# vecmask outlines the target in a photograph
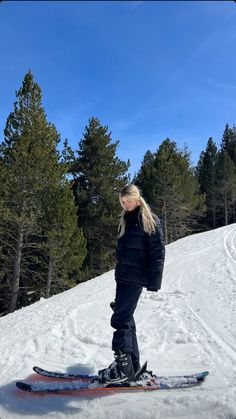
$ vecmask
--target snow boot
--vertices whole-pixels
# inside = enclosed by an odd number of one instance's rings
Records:
[[[132,362],[131,357],[129,353],[124,353],[120,351],[115,352],[115,360],[108,368],[99,371],[98,380],[103,384],[108,384],[117,383],[115,384],[130,382],[134,380],[134,371]]]
[[[141,366],[139,362],[140,361],[135,361],[137,362],[133,362],[133,366],[134,372],[135,374],[141,367]]]

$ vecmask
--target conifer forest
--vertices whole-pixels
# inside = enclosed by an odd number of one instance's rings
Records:
[[[62,141],[55,125],[48,120],[42,104],[42,91],[30,70],[24,77],[6,121],[3,136],[0,141],[0,316],[63,291],[114,268],[118,225],[120,211],[119,190],[131,181],[141,188],[142,194],[161,221],[167,244],[189,235],[213,229],[236,222],[236,127],[227,124],[223,127],[221,144],[218,148],[211,136],[195,167],[191,162],[191,150],[186,146],[182,149],[170,138],[158,139],[156,152],[146,151],[139,170],[132,179],[128,171],[130,164],[128,155],[125,162],[117,157],[119,142],[112,139],[112,130],[96,117],[91,116],[76,149],[72,149],[67,138]]]

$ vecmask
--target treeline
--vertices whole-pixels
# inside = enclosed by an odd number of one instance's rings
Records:
[[[205,150],[201,152],[199,160],[196,167],[192,167],[189,150],[186,146],[183,150],[178,150],[175,142],[168,139],[164,140],[155,153],[146,152],[140,170],[136,175],[134,181],[142,190],[144,195],[153,209],[162,219],[167,244],[168,243],[192,233],[213,229],[227,224],[236,222],[236,129],[234,125],[231,129],[227,123],[219,150],[210,136]]]
[[[131,180],[128,171],[130,163],[121,160],[115,155],[120,142],[112,140],[111,132],[95,117],[90,118],[78,146],[78,150],[72,150],[67,139],[64,141],[63,148],[59,153],[60,136],[53,124],[47,121],[47,117],[42,104],[42,96],[40,87],[34,80],[33,74],[29,70],[24,79],[21,87],[16,93],[16,100],[6,122],[3,139],[0,146],[0,316],[14,311],[14,310],[72,287],[114,267],[118,219],[120,211],[118,196],[120,189]],[[218,150],[212,138],[209,139],[206,150],[202,152],[197,167],[192,167],[189,149],[179,150],[175,142],[169,139],[165,139],[154,154],[147,150],[140,169],[132,181],[141,187],[143,193],[152,208],[160,217],[162,221],[167,243],[193,233],[235,222],[236,188],[236,130],[226,125],[220,150]]]

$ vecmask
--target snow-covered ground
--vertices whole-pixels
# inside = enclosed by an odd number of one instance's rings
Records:
[[[32,372],[32,366],[37,365],[54,370],[75,372],[80,371],[94,373],[100,368],[108,366],[114,357],[111,348],[112,330],[110,326],[111,311],[109,304],[113,299],[115,290],[114,271],[109,272],[77,287],[47,300],[42,300],[35,304],[0,319],[1,334],[0,341],[0,419],[51,417],[49,418],[124,419],[166,419],[170,418],[203,419],[236,419],[236,413],[236,225],[230,225],[213,231],[199,234],[182,239],[167,246],[167,254],[162,288],[159,293],[143,292],[135,314],[142,361],[148,359],[150,369],[159,374],[178,374],[209,370],[210,374],[202,385],[194,388],[176,390],[149,392],[130,392],[124,393],[81,395],[34,395],[16,390],[14,381],[36,379]]]

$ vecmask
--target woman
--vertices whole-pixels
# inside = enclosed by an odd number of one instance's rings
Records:
[[[133,184],[129,184],[122,189],[119,196],[121,205],[123,208],[121,215],[119,227],[119,237],[116,255],[117,261],[115,272],[116,288],[116,293],[115,302],[111,304],[114,311],[111,320],[111,326],[115,329],[112,342],[112,349],[115,353],[115,361],[107,368],[99,372],[99,378],[102,383],[118,383],[129,382],[133,380],[140,366],[138,345],[136,335],[136,330],[133,315],[143,287],[146,287],[148,291],[157,292],[161,287],[162,276],[165,256],[165,251],[164,240],[159,218],[151,212],[150,208],[141,195],[140,190]]]

